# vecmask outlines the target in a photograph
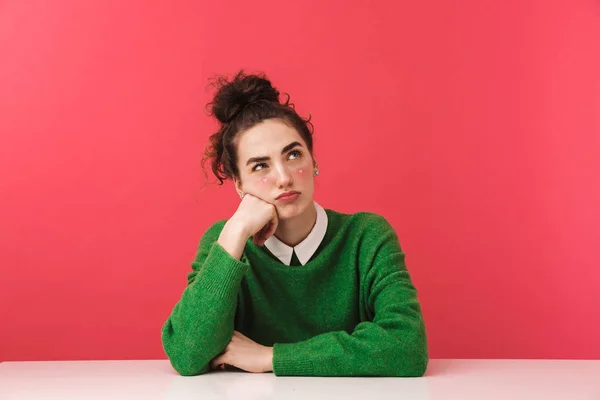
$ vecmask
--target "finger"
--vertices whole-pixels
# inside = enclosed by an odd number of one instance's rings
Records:
[[[209,367],[211,370],[215,370],[219,369],[219,364],[216,358],[210,362]]]
[[[263,246],[265,241],[264,240],[262,236],[263,235],[257,234],[254,238],[254,244],[258,247],[259,247]]]
[[[269,224],[269,228],[268,230],[265,234],[265,240],[271,237],[276,231],[277,227],[277,223],[272,222]]]
[[[234,337],[242,339],[240,338],[248,338],[245,335],[238,331],[234,331]]]
[[[253,235],[253,243],[258,246],[260,246],[259,245],[261,241],[262,234],[264,227],[257,232]]]
[[[222,355],[217,357],[213,359],[210,363],[210,368],[214,370],[221,369],[221,365],[223,365],[226,363],[225,358],[225,354]]]
[[[261,243],[264,244],[269,237],[270,235],[269,233],[272,229],[272,225],[273,224],[269,223],[263,228],[263,230],[261,233]]]
[[[272,218],[270,222],[270,229],[271,227],[270,235],[274,234],[277,229],[279,223],[279,219],[277,211],[277,210],[274,206],[273,210],[273,214]]]
[[[264,245],[265,242],[268,237],[266,235],[267,231],[271,228],[269,228],[270,224],[267,224],[267,225],[260,230],[260,231],[255,234],[255,244],[260,247],[260,246]]]

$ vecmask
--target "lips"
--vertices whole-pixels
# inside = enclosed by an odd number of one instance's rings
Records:
[[[288,191],[290,192],[286,192],[279,195],[276,199],[279,199],[291,196],[292,195],[299,194],[299,192],[295,191]]]

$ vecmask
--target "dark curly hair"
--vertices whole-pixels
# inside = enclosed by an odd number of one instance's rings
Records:
[[[312,136],[314,128],[310,120],[301,118],[295,110],[288,94],[286,102],[280,102],[278,89],[274,88],[264,73],[254,74],[247,74],[241,69],[231,81],[226,77],[218,77],[211,83],[216,90],[213,100],[207,104],[210,115],[216,117],[220,124],[218,131],[212,134],[209,139],[210,143],[206,146],[202,163],[203,170],[206,161],[210,161],[213,173],[222,185],[226,179],[239,178],[239,172],[237,165],[236,137],[242,132],[267,119],[277,118],[296,129],[307,145],[309,152],[313,155],[313,143]]]

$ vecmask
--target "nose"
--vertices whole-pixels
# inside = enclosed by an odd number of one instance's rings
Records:
[[[277,186],[281,189],[289,187],[292,183],[292,176],[290,172],[286,167],[285,165],[279,165],[275,167],[276,179]]]

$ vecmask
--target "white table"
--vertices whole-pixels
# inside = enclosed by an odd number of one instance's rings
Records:
[[[445,399],[470,400],[523,399],[600,400],[600,360],[432,360],[424,378],[337,378],[275,377],[272,373],[261,374],[221,371],[193,377],[183,377],[176,374],[165,359],[146,361],[88,361],[10,362],[0,363],[0,399],[112,399],[219,399],[278,399],[293,400],[340,399],[393,400],[416,399]]]

